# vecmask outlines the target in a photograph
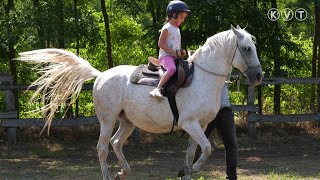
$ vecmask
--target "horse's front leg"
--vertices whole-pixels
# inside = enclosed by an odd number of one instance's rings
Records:
[[[191,137],[189,137],[189,140],[188,147],[185,159],[185,164],[183,168],[179,170],[178,177],[182,177],[186,175],[187,174],[191,173],[192,165],[197,159],[193,159],[195,158],[195,154],[197,150],[198,143]],[[202,131],[206,131],[205,130],[207,126],[206,125],[203,129],[202,127]],[[187,172],[190,171],[189,173]],[[197,157],[198,159],[198,156]]]
[[[205,135],[198,121],[190,121],[183,124],[182,125],[182,129],[183,129],[190,135],[189,144],[186,156],[186,167],[189,169],[185,171],[186,175],[192,172],[197,172],[204,163],[211,153],[211,145],[209,141]],[[201,147],[202,153],[199,159],[192,165],[195,153],[197,146],[198,143]],[[188,171],[192,170],[191,171],[191,172]]]
[[[197,143],[197,142],[192,139],[194,138],[189,137],[189,141],[186,155],[185,159],[185,163],[183,168],[181,168],[178,174],[178,177],[184,177],[186,178],[184,179],[189,179],[184,176],[186,175],[190,175],[191,177],[192,167],[193,160],[195,156],[195,152],[198,144]],[[191,178],[190,176],[189,180]]]

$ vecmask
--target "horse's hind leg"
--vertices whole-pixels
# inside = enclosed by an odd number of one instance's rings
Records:
[[[116,179],[120,179],[121,180],[125,179],[128,174],[130,170],[129,164],[127,162],[123,153],[122,148],[125,141],[132,133],[135,127],[132,123],[128,121],[123,117],[122,118],[121,115],[118,118],[120,124],[118,129],[114,136],[111,139],[111,144],[117,157],[121,164],[122,168],[121,172],[118,172],[116,176]]]
[[[202,152],[201,156],[200,157],[192,167],[191,171],[193,172],[197,172],[204,163],[211,153],[211,145],[209,141],[205,135],[200,125],[197,121],[191,121],[190,123],[186,123],[182,125],[182,127],[190,136],[194,141],[188,141],[192,144],[189,144],[189,151],[187,154],[186,161],[187,165],[192,164],[195,148],[196,150],[196,145],[199,144],[201,148]]]
[[[103,179],[106,180],[111,180],[110,174],[109,174],[108,170],[107,157],[109,153],[109,148],[108,148],[110,140],[112,134],[113,128],[117,119],[117,117],[108,116],[104,116],[102,117],[98,117],[100,122],[100,133],[99,140],[97,146],[98,155],[101,169],[103,175]]]

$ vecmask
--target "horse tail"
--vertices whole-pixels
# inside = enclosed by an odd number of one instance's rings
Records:
[[[43,95],[41,99],[42,103],[46,105],[41,108],[34,111],[41,111],[45,117],[46,121],[41,133],[41,135],[47,126],[49,135],[49,132],[52,120],[56,111],[60,105],[65,104],[68,99],[70,99],[72,104],[76,100],[80,93],[83,83],[88,80],[93,79],[101,74],[101,72],[91,66],[89,62],[77,56],[73,53],[64,50],[58,49],[41,49],[37,50],[19,53],[20,56],[14,60],[26,61],[30,63],[39,64],[35,69],[43,75],[29,86],[38,86],[30,101],[34,101]],[[49,102],[48,105],[44,103]]]

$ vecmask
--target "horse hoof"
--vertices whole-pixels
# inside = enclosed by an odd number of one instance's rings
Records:
[[[115,180],[122,180],[120,176],[121,176],[118,172],[115,177]]]
[[[181,168],[178,173],[177,177],[181,177],[185,176],[185,169],[183,168]]]
[[[182,167],[178,173],[178,177],[181,177],[182,178],[186,176],[190,176],[191,179],[191,176],[192,172],[189,168],[185,167],[183,169]]]
[[[190,174],[188,175],[184,176],[180,179],[185,180],[191,180],[191,175]]]

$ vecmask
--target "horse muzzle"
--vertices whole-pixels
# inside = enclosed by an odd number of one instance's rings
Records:
[[[257,85],[261,84],[261,83],[263,76],[262,70],[261,66],[254,66],[256,67],[249,68],[244,74],[248,79],[249,84],[252,85]]]

